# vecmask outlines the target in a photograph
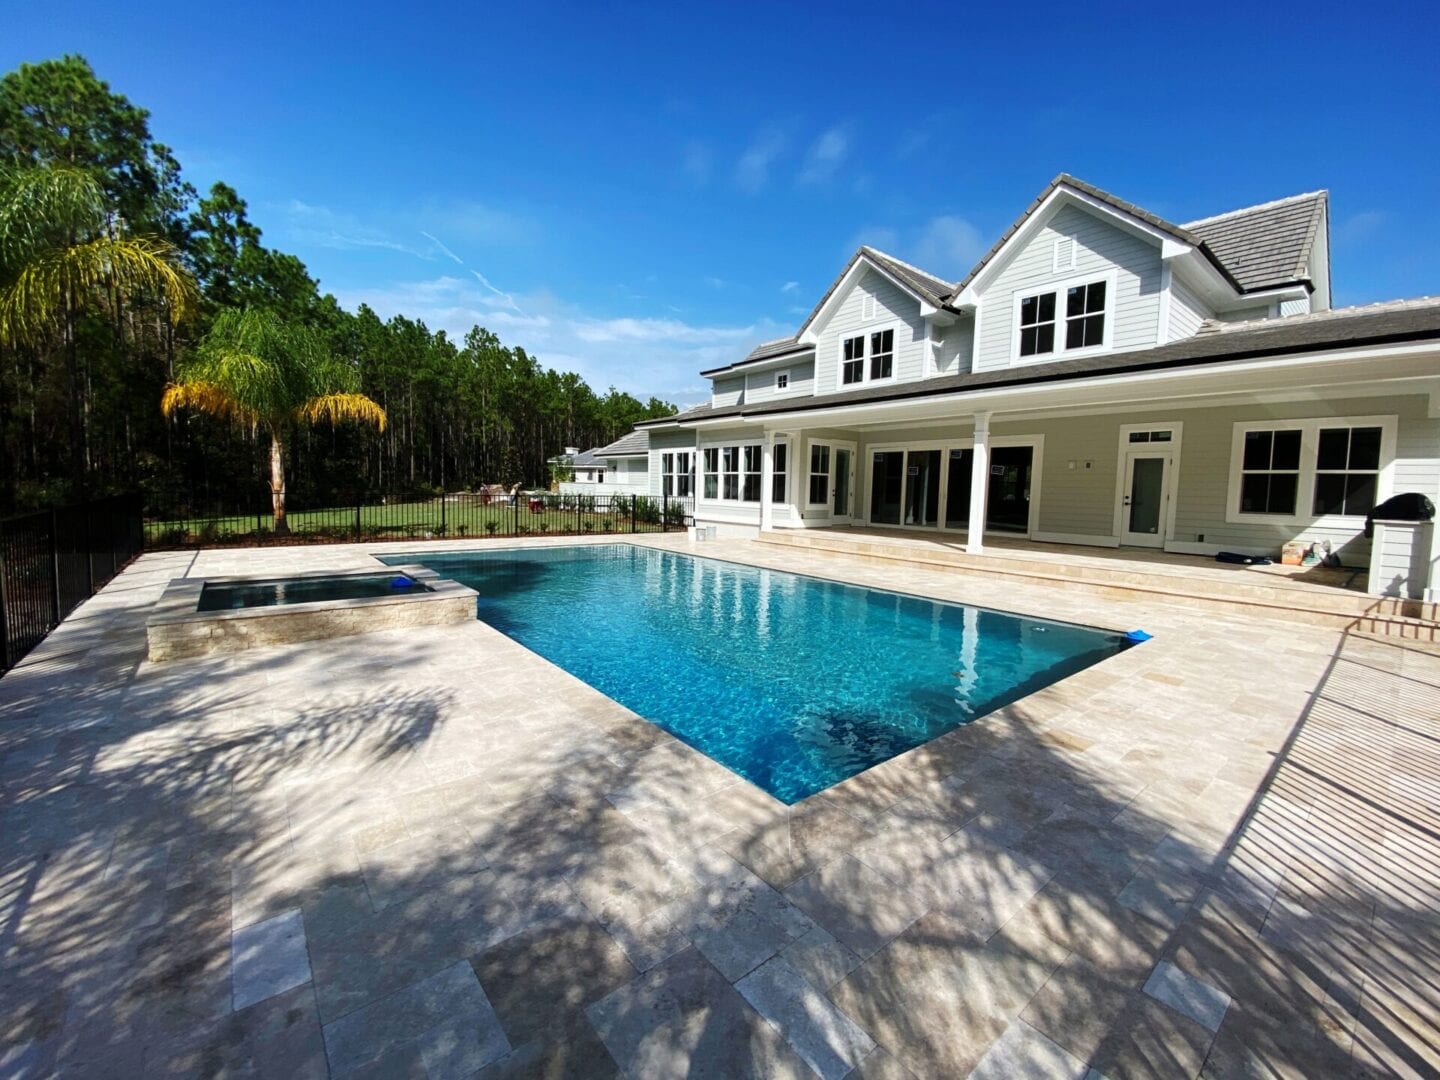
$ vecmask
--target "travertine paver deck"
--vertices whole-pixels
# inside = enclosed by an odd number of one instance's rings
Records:
[[[1158,1075],[1434,1075],[1440,1051],[1440,657],[1364,639],[829,556],[723,541],[698,552],[1061,618],[1151,630],[1156,639],[789,809],[482,624],[420,629],[158,665],[144,664],[144,616],[171,576],[366,566],[377,547],[149,554],[86,604],[0,686],[0,1075],[860,1076]]]

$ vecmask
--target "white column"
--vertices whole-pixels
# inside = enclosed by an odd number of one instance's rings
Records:
[[[975,414],[974,441],[972,459],[972,473],[966,547],[967,553],[977,554],[983,552],[983,535],[987,504],[989,469],[988,443],[990,414],[986,412]]]
[[[773,486],[774,456],[773,451],[774,433],[767,431],[764,436],[762,444],[761,499],[761,520],[760,527],[763,532],[771,530],[773,522]]]

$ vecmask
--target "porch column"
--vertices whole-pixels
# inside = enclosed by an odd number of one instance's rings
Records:
[[[762,444],[761,494],[760,496],[761,514],[760,528],[762,532],[771,530],[773,522],[773,489],[774,457],[773,451],[774,433],[766,430]]]
[[[988,497],[988,482],[989,474],[988,445],[990,413],[976,413],[974,420],[974,439],[972,457],[972,472],[966,546],[967,553],[977,554],[983,552],[983,535]]]

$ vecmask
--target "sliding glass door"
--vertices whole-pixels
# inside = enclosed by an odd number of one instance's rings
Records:
[[[880,450],[872,452],[870,520],[873,524],[967,530],[972,486],[973,450],[969,447]],[[991,446],[988,465],[985,531],[1029,534],[1036,449],[1031,445]]]
[[[901,524],[902,495],[905,476],[905,451],[878,451],[873,454],[872,462],[870,519],[873,524],[896,525]]]

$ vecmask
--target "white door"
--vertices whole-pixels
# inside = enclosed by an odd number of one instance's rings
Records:
[[[807,516],[818,518],[824,516],[833,524],[850,524],[855,518],[856,446],[852,443],[816,440],[809,443],[809,472],[807,488]]]
[[[1170,457],[1166,454],[1135,453],[1127,455],[1125,480],[1122,490],[1121,525],[1121,543],[1127,545],[1161,548],[1165,544],[1170,494]]]

